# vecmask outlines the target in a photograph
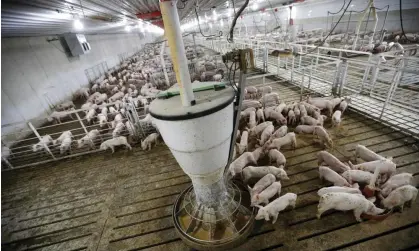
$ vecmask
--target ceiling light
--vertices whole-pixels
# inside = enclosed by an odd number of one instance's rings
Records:
[[[257,10],[258,6],[257,3],[253,3],[252,7],[252,11],[253,9],[254,11]]]
[[[82,22],[78,19],[76,19],[75,21],[74,19],[73,25],[76,30],[83,30],[84,26]]]

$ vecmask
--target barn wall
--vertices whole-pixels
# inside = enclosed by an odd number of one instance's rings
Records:
[[[2,135],[10,131],[17,131],[21,126],[14,123],[33,120],[34,118],[45,117],[50,108],[48,99],[55,103],[70,97],[72,93],[82,86],[86,86],[88,82],[85,70],[102,62],[106,61],[109,68],[118,65],[120,55],[130,55],[139,50],[144,44],[155,39],[151,34],[145,36],[138,34],[104,34],[100,35],[85,35],[92,48],[89,54],[72,57],[67,55],[62,44],[59,40],[48,42],[52,37],[28,37],[2,38],[1,97],[1,113]]]

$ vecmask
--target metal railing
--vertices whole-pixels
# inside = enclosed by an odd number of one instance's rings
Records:
[[[352,101],[349,107],[355,110],[405,133],[419,137],[419,58],[416,52],[419,46],[415,45],[407,47],[402,51],[392,51],[376,55],[365,52],[342,49],[299,44],[248,39],[236,38],[233,44],[223,40],[206,40],[199,38],[199,43],[218,52],[223,53],[233,49],[253,48],[256,66],[300,88],[301,100],[303,94],[314,93],[324,96],[350,96]],[[292,50],[293,55],[286,57],[268,55],[274,50],[283,50],[287,48]],[[381,61],[380,55],[385,56],[386,62]]]

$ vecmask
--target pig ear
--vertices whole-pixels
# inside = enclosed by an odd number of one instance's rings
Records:
[[[249,191],[250,194],[252,194],[252,189],[248,184],[247,187]]]

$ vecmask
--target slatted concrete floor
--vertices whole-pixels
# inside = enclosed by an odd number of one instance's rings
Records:
[[[180,169],[167,147],[161,145],[149,152],[140,151],[136,146],[131,153],[122,148],[113,155],[97,154],[31,168],[2,173],[2,250],[190,250],[179,238],[176,234],[171,221],[171,209],[177,195],[191,183]],[[316,153],[322,148],[309,137],[298,136],[298,147],[295,151],[289,150],[284,151],[287,161],[287,171],[291,180],[283,183],[283,192],[293,192],[299,195],[295,210],[282,212],[276,224],[258,222],[248,241],[236,250],[333,250],[337,249],[356,250],[398,250],[419,248],[419,199],[415,202],[412,208],[405,208],[404,213],[395,213],[382,222],[368,222],[357,223],[351,213],[333,212],[326,213],[320,221],[315,218],[318,199],[316,192],[322,185],[318,178],[316,159]],[[385,156],[393,156],[400,172],[410,172],[415,174],[414,181],[419,184],[419,161],[418,142],[413,139],[357,114],[350,112],[344,115],[342,131],[331,131],[336,147],[333,153],[341,159],[346,160],[351,157],[356,144],[363,144]],[[280,97],[287,101],[299,99],[299,93],[291,87],[281,86]]]

